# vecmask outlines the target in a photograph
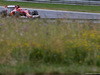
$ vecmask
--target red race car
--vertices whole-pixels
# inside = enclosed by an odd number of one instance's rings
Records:
[[[34,10],[32,11],[28,11],[30,10],[20,8],[20,6],[18,5],[9,5],[4,7],[6,8],[3,10],[2,9],[1,15],[2,17],[7,16],[14,16],[18,17],[31,18],[40,18],[40,14],[39,16],[38,11]]]

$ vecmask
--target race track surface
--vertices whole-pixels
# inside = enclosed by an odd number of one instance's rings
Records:
[[[67,11],[53,10],[39,9],[25,8],[22,9],[27,9],[31,11],[35,10],[39,11],[38,12],[42,19],[43,18],[53,18],[51,19],[60,18],[73,19],[96,19],[96,20],[100,19],[100,13],[93,13],[83,12],[79,12]],[[0,7],[0,13],[4,8],[5,7]]]

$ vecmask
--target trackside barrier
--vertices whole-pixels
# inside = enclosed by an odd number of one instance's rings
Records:
[[[72,0],[64,1],[65,0],[57,1],[43,1],[39,0],[41,1],[35,1],[37,0],[33,1],[29,0],[31,1],[21,0],[5,0],[8,1],[14,1],[27,2],[40,3],[47,3],[58,4],[62,4],[75,5],[93,5],[100,6],[100,1],[85,1],[87,0],[80,1],[82,0],[78,1],[77,0],[75,1],[70,1]]]

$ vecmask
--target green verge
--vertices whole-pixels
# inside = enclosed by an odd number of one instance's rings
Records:
[[[37,3],[23,2],[15,2],[7,1],[9,2],[1,0],[0,3],[0,5],[20,5],[22,7],[35,8],[42,9],[46,9],[59,10],[73,11],[89,12],[94,12],[99,13],[100,11],[100,6],[91,6],[77,5],[71,5],[57,4],[51,4]]]

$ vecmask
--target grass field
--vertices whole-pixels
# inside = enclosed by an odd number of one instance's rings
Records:
[[[71,75],[82,74],[84,75],[86,73],[99,73],[100,71],[100,25],[98,24],[94,24],[90,22],[80,23],[73,21],[72,23],[68,23],[62,22],[63,20],[58,19],[54,21],[51,22],[51,23],[46,20],[42,20],[38,19],[34,20],[29,19],[29,20],[15,18],[13,17],[9,18],[4,18],[0,19],[0,66],[0,74],[3,75],[29,75],[33,74],[40,75],[60,74],[65,75],[63,74]],[[0,0],[0,5],[19,5],[23,7],[35,8],[52,9],[61,10],[80,11],[95,12],[99,12],[100,10],[100,6],[90,6],[72,5],[52,4],[34,3],[14,2],[7,2]]]
[[[47,9],[60,10],[72,11],[76,11],[87,12],[94,12],[99,13],[100,11],[100,6],[90,6],[76,5],[70,5],[56,4],[48,4],[40,3],[36,3],[22,2],[13,2],[9,1],[11,2],[5,2],[7,1],[0,0],[0,6],[3,5],[20,5],[22,7],[37,8],[40,9]]]
[[[65,23],[60,21],[63,21],[59,19],[54,22],[52,22],[50,23],[45,20],[39,20],[37,19],[33,21],[34,20],[27,20],[12,18],[2,18],[4,19],[0,19],[0,35],[1,33],[0,40],[0,74],[5,74],[29,74],[38,73],[43,74],[43,73],[47,74],[51,73],[55,74],[71,74],[75,75],[76,73],[81,74],[88,73],[86,72],[93,73],[98,73],[100,70],[100,25],[98,24],[94,24],[90,22],[83,23],[81,24],[76,22],[70,23]]]

